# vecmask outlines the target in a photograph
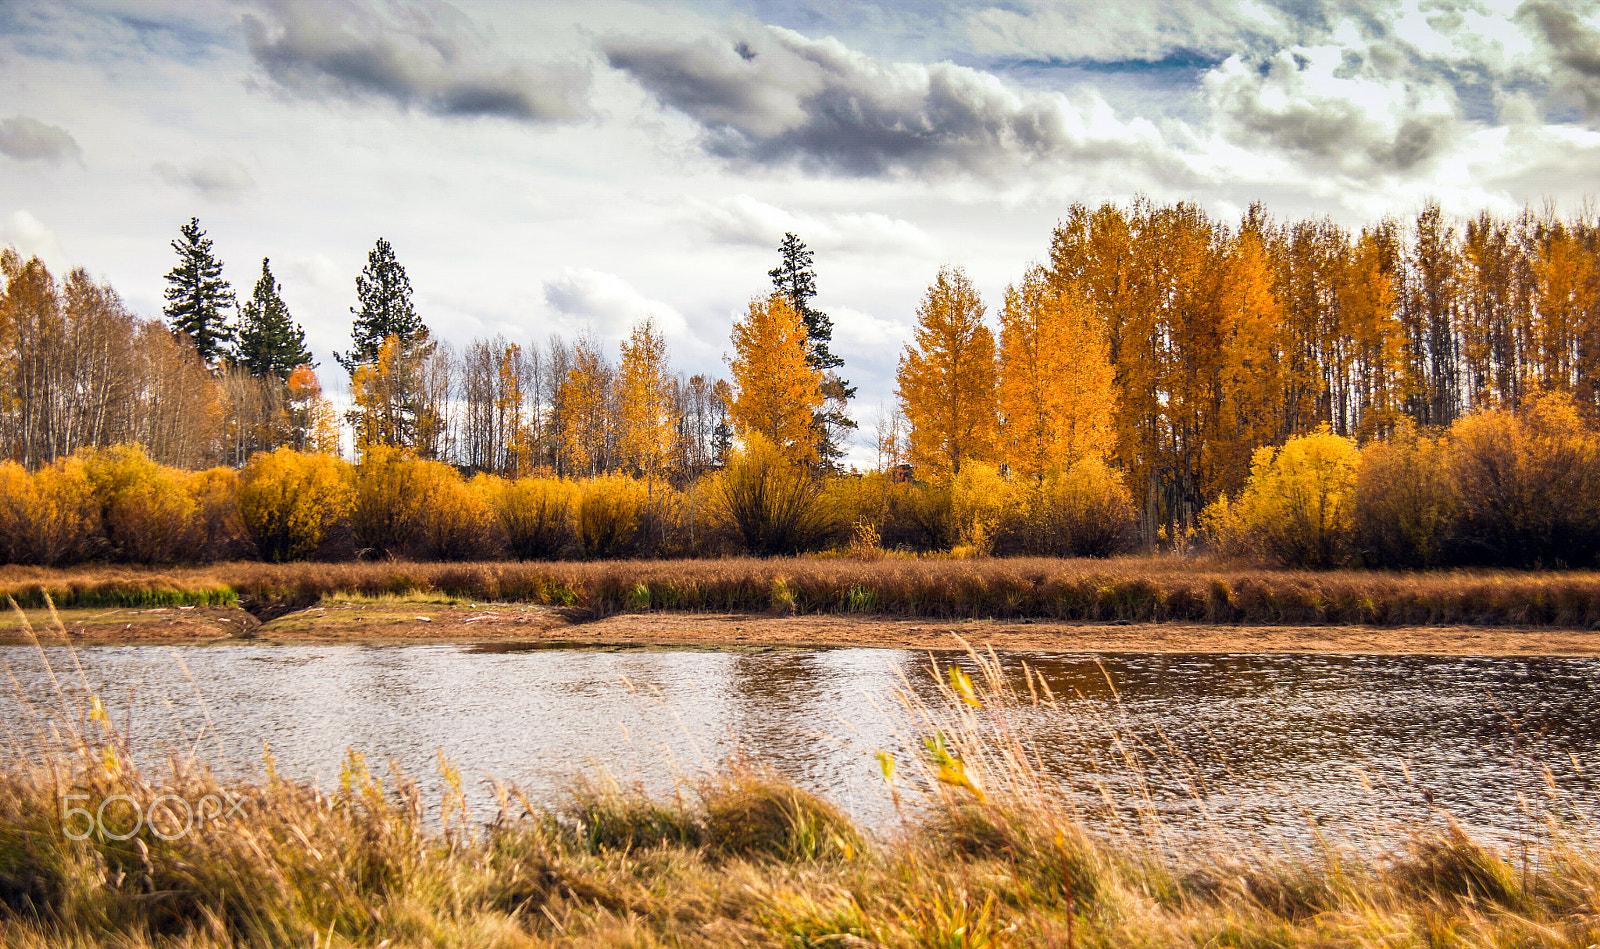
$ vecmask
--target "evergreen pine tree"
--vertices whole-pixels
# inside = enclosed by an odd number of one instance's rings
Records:
[[[811,307],[810,302],[817,292],[813,264],[813,254],[794,233],[788,231],[780,245],[781,264],[768,273],[776,291],[785,297],[800,315],[807,332],[807,361],[813,368],[824,372],[822,387],[824,406],[814,414],[818,461],[826,467],[837,469],[845,452],[838,442],[846,432],[856,429],[857,425],[847,414],[848,400],[854,397],[856,389],[834,371],[843,365],[843,359],[831,353],[832,321],[826,314]]]
[[[832,336],[832,323],[828,316],[810,306],[810,300],[816,295],[815,272],[812,267],[813,254],[793,232],[786,233],[779,249],[782,259],[780,265],[769,272],[775,290],[784,296],[800,315],[806,329],[808,342],[807,358],[813,368],[825,371],[843,366],[843,359],[831,353],[828,347]]]
[[[164,312],[173,331],[188,337],[207,365],[215,365],[226,352],[234,334],[227,322],[226,308],[235,304],[234,290],[221,276],[222,264],[212,253],[212,242],[201,228],[196,217],[180,228],[180,238],[170,244],[179,257],[179,263],[166,275],[167,287],[164,295],[168,302]]]
[[[285,381],[295,369],[303,365],[313,365],[312,355],[306,347],[304,329],[292,321],[280,293],[280,287],[270,270],[269,259],[263,258],[262,273],[255,286],[251,299],[241,306],[238,333],[237,361],[254,376],[263,377],[271,375]]]
[[[392,336],[397,337],[403,351],[427,339],[429,332],[415,312],[412,302],[412,289],[404,268],[397,260],[389,242],[380,237],[368,257],[368,263],[356,281],[359,306],[350,310],[355,317],[352,333],[353,346],[349,352],[334,357],[352,375],[360,365],[376,363],[385,340]]]

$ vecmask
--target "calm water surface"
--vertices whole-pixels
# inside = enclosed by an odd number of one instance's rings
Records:
[[[876,824],[893,816],[873,753],[904,748],[895,691],[906,686],[933,702],[938,688],[926,655],[887,648],[755,653],[549,650],[511,651],[470,646],[286,646],[230,644],[199,647],[88,647],[77,652],[86,679],[147,758],[193,747],[245,774],[259,767],[265,742],[284,773],[332,785],[347,748],[360,749],[371,760],[393,759],[421,780],[426,800],[438,800],[434,756],[441,751],[467,775],[494,776],[550,801],[575,777],[599,768],[657,791],[745,750]],[[1071,794],[1091,795],[1102,782],[1130,804],[1136,791],[1126,769],[1103,770],[1115,731],[1139,752],[1155,805],[1180,827],[1211,819],[1247,832],[1300,834],[1311,822],[1360,832],[1450,814],[1479,829],[1515,834],[1531,828],[1525,804],[1600,816],[1600,660],[1254,655],[1112,655],[1032,654],[1005,656],[1004,669],[1023,693],[1022,662],[1038,670],[1061,700],[1059,708],[1018,712],[1018,727]],[[37,650],[3,646],[0,657],[23,694],[41,702],[53,693]],[[0,697],[0,722],[26,720],[15,693]],[[65,650],[45,650],[64,681],[73,661]]]

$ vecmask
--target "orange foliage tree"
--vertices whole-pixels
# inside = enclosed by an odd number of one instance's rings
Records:
[[[810,464],[817,461],[814,413],[823,405],[821,370],[813,367],[807,359],[807,335],[800,315],[786,297],[775,293],[767,298],[751,300],[745,318],[734,324],[731,339],[734,351],[729,363],[733,376],[734,391],[729,413],[736,432],[742,437],[758,432],[793,462]]]
[[[897,375],[899,400],[910,427],[910,455],[914,466],[939,480],[956,476],[967,461],[992,461],[996,453],[997,427],[997,384],[994,334],[983,324],[984,306],[963,270],[942,268],[920,304],[913,343],[902,354]]]
[[[618,444],[620,457],[652,485],[667,461],[674,436],[673,402],[665,341],[649,318],[634,326],[621,348],[621,362],[618,380],[619,422]]]
[[[1034,267],[1027,273],[1020,285],[1007,288],[1005,305],[1002,309],[998,401],[1005,425],[1000,447],[1002,460],[1015,472],[1036,478],[1052,470],[1064,470],[1082,459],[1107,457],[1114,448],[1113,420],[1116,398],[1104,331],[1097,316],[1075,288],[1056,289],[1044,268]]]

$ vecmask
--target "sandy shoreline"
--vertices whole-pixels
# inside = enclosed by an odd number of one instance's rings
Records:
[[[622,614],[591,621],[571,612],[527,604],[450,604],[399,601],[331,605],[293,612],[262,622],[238,608],[93,609],[63,611],[61,618],[70,642],[78,645],[260,643],[475,643],[582,648],[674,648],[721,649],[872,647],[936,649],[959,647],[957,636],[975,646],[1010,651],[1228,653],[1309,653],[1532,656],[1600,656],[1600,632],[1577,629],[1464,626],[1409,626],[1403,627],[1065,623],[1048,621],[938,620],[852,615],[780,617],[771,615],[664,612]],[[29,642],[16,616],[0,620],[0,643]],[[42,640],[60,642],[40,612],[29,614]]]

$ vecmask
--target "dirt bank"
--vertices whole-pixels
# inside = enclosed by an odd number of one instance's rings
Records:
[[[520,643],[582,647],[786,648],[849,647],[950,648],[956,634],[977,646],[1014,651],[1176,652],[1269,652],[1455,655],[1600,655],[1600,632],[1526,627],[1433,626],[1378,627],[1157,624],[1097,624],[984,620],[938,621],[845,615],[782,617],[767,615],[664,612],[626,614],[590,621],[579,611],[524,604],[456,604],[382,601],[329,605],[288,613],[263,623],[239,608],[88,609],[61,611],[61,619],[71,641],[80,644],[188,644],[232,641],[417,643],[444,642]],[[13,615],[0,618],[0,642],[26,642],[19,620]],[[45,614],[30,610],[30,618],[45,639],[52,639]]]

